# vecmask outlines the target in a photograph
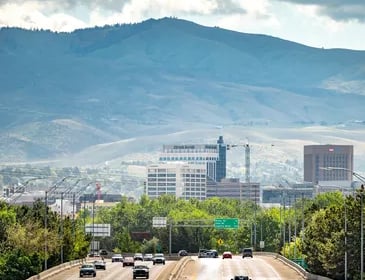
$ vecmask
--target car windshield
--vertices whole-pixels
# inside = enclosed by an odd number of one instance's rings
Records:
[[[161,254],[155,254],[155,257],[163,257],[165,255]]]
[[[93,265],[91,264],[86,264],[82,265],[82,268],[93,268]]]
[[[137,265],[139,266],[135,266],[135,269],[146,269],[149,267],[142,265]]]

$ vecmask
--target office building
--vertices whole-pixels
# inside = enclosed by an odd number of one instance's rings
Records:
[[[353,163],[353,145],[309,145],[304,147],[304,181],[316,184],[320,181],[352,181]],[[333,170],[328,170],[329,166]]]
[[[242,183],[239,178],[224,178],[220,182],[216,182],[208,180],[207,185],[207,198],[214,197],[226,198],[230,198],[242,200],[250,200],[255,203],[260,203],[260,183]]]
[[[179,198],[188,199],[195,198],[203,201],[206,197],[206,164],[189,164],[182,162],[171,162],[169,163],[165,163],[149,165],[147,169],[146,194],[151,198],[156,198],[162,195],[173,195]]]
[[[220,136],[216,144],[197,144],[175,145],[163,145],[163,151],[158,161],[167,163],[172,162],[184,162],[190,164],[204,164],[206,167],[207,177],[215,181],[219,181],[226,177],[226,152],[227,148],[223,140],[223,136]]]
[[[223,140],[223,136],[219,136],[219,139],[217,140],[218,152],[218,159],[216,165],[216,181],[220,182],[222,179],[226,178],[226,161],[227,147]]]
[[[272,204],[272,205],[276,204],[281,205],[292,206],[296,202],[303,199],[313,199],[317,193],[316,186],[312,183],[293,183],[289,187],[277,186],[264,186],[262,189],[262,203],[265,204]]]

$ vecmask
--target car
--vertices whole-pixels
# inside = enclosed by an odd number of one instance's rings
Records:
[[[229,251],[225,251],[224,253],[223,251],[222,258],[224,259],[228,258],[232,259],[232,253]]]
[[[136,265],[133,269],[133,279],[141,278],[142,277],[148,279],[149,277],[149,267],[145,265]]]
[[[90,252],[88,255],[88,257],[93,258],[100,258],[100,254],[97,252]]]
[[[165,258],[163,253],[156,253],[154,256],[152,262],[153,260],[153,265],[157,264],[161,264],[165,265]]]
[[[178,252],[178,256],[188,256],[188,252],[185,250],[181,250]]]
[[[203,258],[207,257],[207,252],[210,250],[204,249],[199,249],[198,258]]]
[[[83,278],[85,276],[89,276],[96,277],[96,269],[94,264],[92,263],[85,263],[80,266],[79,274],[80,278]]]
[[[217,250],[211,249],[213,250],[209,250],[206,252],[207,256],[207,257],[214,258],[218,258],[218,254]]]
[[[208,250],[205,255],[206,258],[214,258],[214,253],[212,251]]]
[[[250,280],[252,279],[247,276],[233,276],[235,277],[230,279],[233,280]]]
[[[123,262],[123,256],[120,254],[113,254],[111,258],[111,261],[114,262]]]
[[[153,254],[149,253],[146,253],[143,257],[144,261],[152,261],[153,259]]]
[[[134,256],[134,261],[143,261],[144,259],[142,253],[135,253]]]
[[[105,270],[106,269],[106,265],[105,261],[101,260],[95,260],[94,263],[95,268],[97,269],[101,269]]]
[[[242,258],[249,257],[253,258],[253,250],[250,248],[244,248],[242,252]]]
[[[99,255],[103,257],[107,257],[109,254],[109,253],[106,249],[103,249],[99,250]]]
[[[132,257],[125,257],[123,261],[123,267],[128,266],[133,266],[134,268],[135,262],[133,257]]]

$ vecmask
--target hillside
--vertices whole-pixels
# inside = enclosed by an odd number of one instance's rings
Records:
[[[73,164],[98,164],[123,158],[131,154],[156,152],[165,139],[178,142],[197,141],[201,138],[212,139],[225,133],[234,141],[243,141],[247,138],[254,142],[287,141],[284,131],[302,130],[309,126],[334,127],[334,131],[355,127],[362,134],[364,130],[365,78],[365,52],[340,49],[317,49],[265,35],[239,33],[219,28],[204,27],[191,22],[172,18],[157,19],[151,19],[137,24],[109,26],[75,31],[71,33],[57,33],[41,30],[26,30],[15,28],[4,28],[0,30],[0,88],[1,95],[0,110],[0,159],[4,162],[69,159]],[[331,141],[356,142],[349,132]],[[317,135],[309,133],[308,143],[319,142]],[[281,129],[280,136],[276,139],[271,136],[275,128]],[[256,137],[256,128],[263,134],[271,132],[260,139]],[[202,131],[208,131],[205,137],[200,136]],[[294,149],[302,152],[302,145]],[[181,135],[172,138],[168,135]],[[122,149],[118,143],[124,143]]]

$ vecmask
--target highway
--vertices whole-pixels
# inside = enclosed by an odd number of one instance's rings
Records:
[[[185,268],[180,278],[186,280],[230,280],[236,275],[243,275],[248,276],[253,280],[295,280],[304,279],[301,275],[291,268],[272,256],[255,256],[252,258],[241,259],[243,257],[235,255],[232,259],[212,258],[194,258],[194,262],[189,262]]]
[[[244,259],[240,256],[236,255],[231,259],[213,258],[198,258],[194,256],[186,265],[179,278],[185,280],[230,280],[235,275],[247,275],[253,280],[300,280],[304,279],[300,274],[273,256],[256,256]],[[101,270],[97,270],[97,275],[95,279],[111,280],[118,279],[133,279],[131,267],[123,267],[121,263],[112,263],[107,259],[107,268],[105,271]],[[168,280],[171,272],[177,261],[167,261],[165,265],[153,265],[152,262],[143,262],[150,267],[150,280]],[[51,278],[53,280],[72,280],[79,279],[79,268],[77,267],[63,272]]]
[[[118,262],[113,263],[108,259],[106,265],[106,270],[97,270],[97,274],[95,278],[90,277],[80,278],[79,275],[79,267],[75,267],[66,271],[64,271],[51,278],[53,280],[74,280],[85,279],[108,280],[123,279],[127,280],[129,279],[133,279],[132,267],[123,267],[122,263]],[[169,272],[175,265],[176,261],[166,261],[166,265],[159,264],[153,265],[152,262],[143,262],[137,261],[136,264],[140,264],[142,263],[148,265],[150,268],[150,279],[168,279],[168,277],[163,277],[162,274],[169,274]]]

